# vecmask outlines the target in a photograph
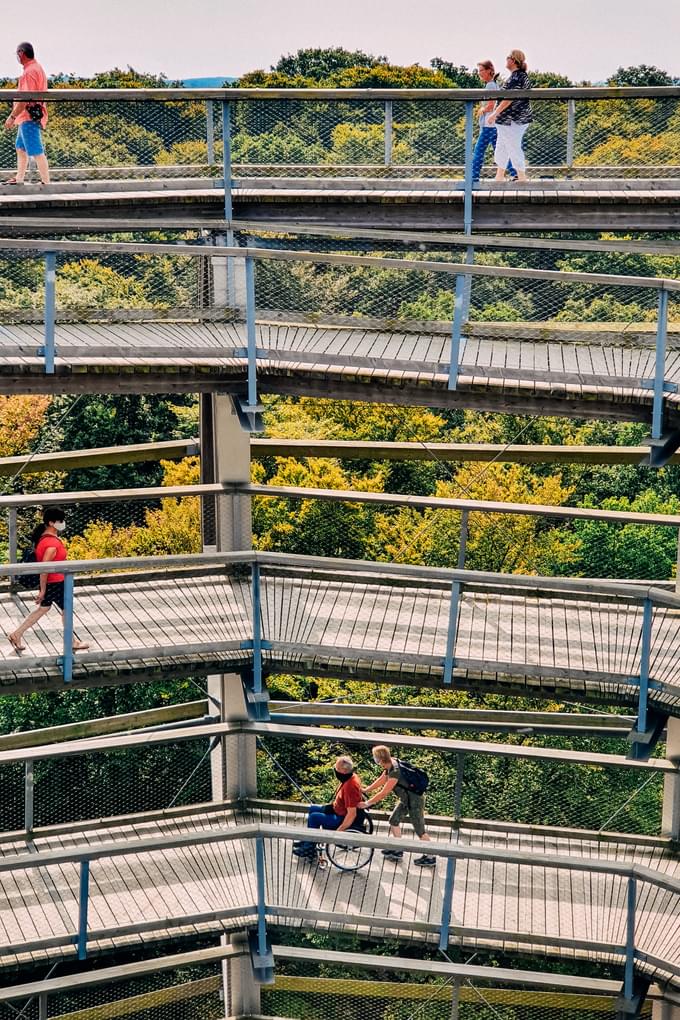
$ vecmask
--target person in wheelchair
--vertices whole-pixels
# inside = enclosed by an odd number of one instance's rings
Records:
[[[354,830],[363,831],[366,814],[358,806],[363,799],[361,782],[354,770],[354,764],[350,756],[341,756],[336,759],[334,770],[339,784],[332,803],[324,805],[311,804],[308,809],[307,828],[339,831]],[[293,853],[298,858],[316,860],[318,856],[317,843],[312,840],[304,840],[294,842]]]

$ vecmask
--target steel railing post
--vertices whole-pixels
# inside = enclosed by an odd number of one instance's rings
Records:
[[[253,562],[251,569],[252,573],[253,643],[253,693],[257,695],[262,693],[262,644],[261,621],[261,581],[259,563]]]
[[[668,292],[662,288],[659,292],[656,340],[655,369],[653,396],[652,438],[657,440],[661,437],[663,429],[663,420],[666,358],[668,303]]]
[[[462,799],[465,770],[465,752],[458,752],[456,756],[456,770],[454,790],[454,797],[453,814],[454,820],[459,820],[462,815]]]
[[[228,101],[222,101],[223,165],[224,197],[224,215],[228,228],[232,230],[231,223],[233,217],[232,198],[232,188],[233,184],[232,177],[231,138],[232,102]]]
[[[39,994],[38,999],[38,1020],[48,1020],[48,994],[44,992]]]
[[[215,151],[214,142],[215,138],[214,125],[214,106],[212,100],[207,100],[205,104],[206,116],[206,131],[207,153],[207,162],[210,168],[215,164]]]
[[[566,165],[568,170],[573,169],[575,145],[575,113],[576,107],[575,100],[569,99],[567,102],[567,118],[566,141]]]
[[[442,903],[442,907],[440,927],[439,949],[444,952],[448,946],[451,917],[456,865],[455,858],[448,858],[446,864],[446,872]]]
[[[10,507],[8,511],[8,558],[10,563],[18,563],[18,512],[16,507]],[[16,580],[15,576],[9,576],[9,582],[11,586]]]
[[[63,638],[63,651],[62,662],[63,680],[67,683],[73,680],[73,667],[74,655],[73,650],[74,628],[74,574],[66,574],[64,584]]]
[[[451,685],[453,676],[453,670],[455,666],[455,648],[458,624],[459,608],[461,589],[461,584],[458,580],[452,583],[445,657],[443,681],[445,685]]]
[[[34,826],[34,766],[33,761],[26,761],[24,768],[24,829],[27,834],[32,833]]]
[[[636,900],[636,878],[632,876],[627,879],[627,908],[624,986],[623,990],[624,998],[629,1001],[633,1000],[634,984],[635,942]]]
[[[86,859],[81,862],[80,869],[79,894],[79,909],[77,943],[77,952],[78,960],[85,960],[87,956],[87,938],[88,916],[90,861]]]
[[[650,661],[653,615],[653,604],[651,598],[645,598],[643,605],[643,622],[642,626],[639,683],[639,703],[638,710],[637,731],[642,734],[646,732],[647,726],[648,695],[650,675]]]
[[[465,565],[466,551],[469,529],[469,511],[464,509],[461,513],[461,521],[459,547],[457,562],[457,569],[464,569]]]
[[[466,283],[464,274],[459,274],[456,279],[454,302],[454,311],[452,323],[448,389],[453,391],[457,389],[461,352],[462,330],[465,312],[465,303]]]
[[[258,952],[261,958],[265,958],[268,952],[266,920],[266,895],[265,872],[265,854],[263,837],[256,837],[256,866],[257,888],[257,936]]]
[[[246,297],[246,319],[247,341],[248,377],[248,406],[253,412],[257,406],[257,361],[256,328],[255,279],[255,271],[254,260],[251,256],[245,255]]]
[[[392,162],[393,138],[393,102],[387,99],[384,104],[384,167],[390,167]]]
[[[464,211],[463,220],[464,232],[467,236],[472,232],[473,210],[473,136],[474,114],[474,105],[473,101],[466,101],[465,108],[464,175]]]
[[[55,344],[56,296],[56,253],[48,251],[45,255],[45,280],[44,303],[44,345],[43,352],[46,374],[54,374],[56,349]]]

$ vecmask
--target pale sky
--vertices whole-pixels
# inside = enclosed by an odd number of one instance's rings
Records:
[[[308,46],[342,46],[388,56],[395,64],[419,63],[426,67],[434,55],[468,67],[489,56],[500,66],[509,48],[519,47],[527,53],[530,68],[560,72],[576,80],[603,80],[619,66],[652,63],[680,77],[680,2],[674,0],[482,0],[477,4],[455,0],[237,0],[31,0],[14,3],[4,0],[0,76],[14,75],[18,67],[14,53],[17,42],[28,37],[49,73],[63,72],[87,75],[117,66],[157,73],[163,71],[171,78],[242,74],[256,68],[269,68],[281,55]]]

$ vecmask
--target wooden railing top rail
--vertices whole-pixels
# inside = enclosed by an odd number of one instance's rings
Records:
[[[322,572],[325,576],[334,575],[340,579],[349,574],[368,584],[381,584],[385,578],[399,578],[448,585],[456,581],[467,587],[483,588],[489,586],[511,590],[553,593],[574,593],[586,599],[610,596],[639,603],[649,598],[653,603],[680,610],[680,594],[676,594],[647,582],[638,583],[584,578],[547,577],[497,573],[362,560],[307,556],[285,553],[245,550],[236,552],[65,561],[59,564],[60,572],[73,575],[127,571],[154,570],[161,573],[186,568],[207,567],[222,568],[237,564],[249,564],[301,572],[309,577]],[[0,565],[0,577],[53,572],[53,563],[20,563]]]
[[[158,746],[240,733],[244,733],[306,741],[313,740],[340,743],[374,744],[384,742],[386,732],[346,729],[346,723],[333,727],[333,718],[328,718],[324,725],[292,725],[280,722],[208,722],[165,730],[127,732],[101,736],[86,736],[57,743],[0,751],[0,765],[31,762],[132,748]],[[556,761],[587,767],[607,767],[675,774],[679,768],[672,760],[654,758],[644,761],[611,754],[488,742],[389,733],[390,742],[401,747],[424,748],[443,754],[477,754],[495,757]],[[391,727],[399,726],[399,719],[375,719],[376,723],[384,722]]]
[[[208,483],[182,486],[163,486],[105,490],[80,490],[45,493],[0,495],[0,510],[78,504],[89,504],[157,500],[167,498],[187,498],[234,494],[267,498],[312,499],[329,502],[345,502],[378,506],[406,507],[418,510],[429,509],[549,517],[565,520],[593,520],[616,524],[667,526],[680,529],[680,514],[665,514],[537,504],[528,504],[455,498],[349,490],[251,484]]]
[[[52,241],[0,238],[0,250],[26,250],[30,252],[60,251],[84,254],[113,254],[174,255],[198,258],[243,258],[247,256],[257,260],[299,262],[330,265],[349,265],[370,268],[441,273],[452,276],[464,275],[486,277],[525,279],[625,287],[633,287],[680,292],[680,280],[658,277],[643,277],[531,269],[497,266],[469,265],[465,263],[333,253],[250,247],[211,247],[183,244]]]
[[[650,449],[645,446],[568,445],[520,444],[512,445],[481,443],[347,441],[339,440],[255,438],[251,440],[251,457],[257,461],[269,457],[308,457],[350,459],[396,460],[401,461],[418,460],[462,462],[484,462],[622,464],[647,464]],[[6,457],[0,458],[0,477],[60,470],[79,470],[94,466],[168,460],[200,455],[200,442],[198,438],[151,443],[136,444]],[[680,463],[680,454],[674,454],[669,463]],[[41,495],[36,493],[35,502],[40,503]]]
[[[277,221],[269,226],[272,231],[296,235],[363,240],[379,240],[396,243],[403,242],[430,245],[490,247],[536,250],[552,250],[594,252],[612,252],[680,256],[680,243],[675,240],[647,239],[609,239],[605,240],[510,236],[486,234],[468,234],[452,231],[427,231],[341,226],[327,226],[316,224],[285,223]],[[252,220],[235,218],[232,223],[234,229],[258,235],[267,230],[266,220]]]
[[[30,92],[13,89],[0,89],[0,102],[26,101],[30,99],[39,99],[52,102],[101,102],[126,101],[189,102],[199,100],[235,101],[288,100],[333,101],[405,100],[418,102],[443,101],[479,101],[488,99],[488,95],[483,88],[466,89],[448,88],[349,88],[345,89],[337,88],[169,88],[54,88],[41,92]],[[680,85],[631,87],[613,86],[574,86],[554,88],[533,88],[529,90],[515,90],[514,95],[519,98],[525,97],[541,101],[578,99],[582,100],[671,99],[680,98]]]
[[[305,840],[310,832],[306,827],[257,823],[238,825],[164,836],[120,840],[33,854],[8,854],[0,859],[0,874],[104,859],[222,843],[246,842],[261,837],[265,839]],[[680,894],[680,880],[639,864],[586,857],[581,858],[557,854],[545,854],[431,841],[427,852],[441,859],[467,860],[525,867],[548,868],[561,871],[608,875],[625,879],[636,878],[676,895]],[[324,833],[324,842],[388,850],[394,843],[389,836],[366,835],[349,831],[335,832],[329,830]],[[400,849],[407,853],[421,854],[423,844],[417,839],[401,838]]]

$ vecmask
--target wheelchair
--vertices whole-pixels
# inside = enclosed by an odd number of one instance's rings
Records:
[[[343,844],[330,843],[319,847],[318,866],[324,869],[329,864],[342,872],[355,872],[369,866],[374,854],[374,847],[354,846]],[[367,811],[363,810],[355,822],[347,831],[352,832],[358,832],[369,835],[373,834],[374,828],[373,821]]]

